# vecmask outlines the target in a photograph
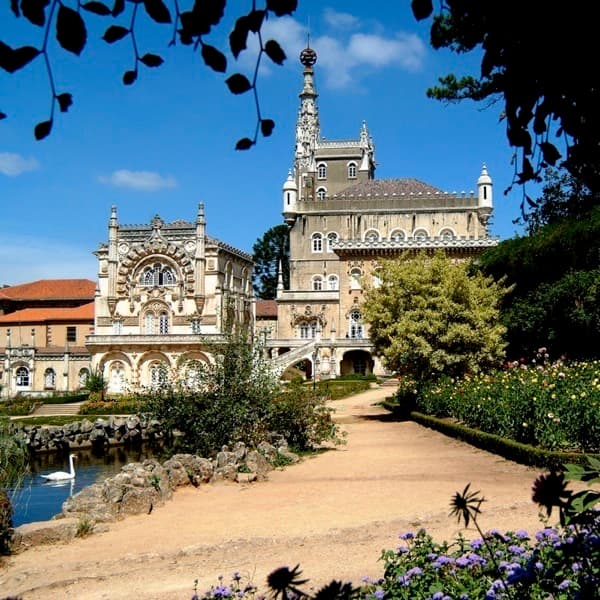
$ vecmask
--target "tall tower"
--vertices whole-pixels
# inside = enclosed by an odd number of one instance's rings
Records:
[[[313,66],[317,60],[317,54],[312,48],[308,47],[300,53],[300,63],[304,65],[303,76],[303,88],[299,96],[301,100],[296,129],[296,146],[294,164],[296,172],[303,170],[314,171],[315,163],[315,153],[320,136],[320,129],[317,104],[316,102],[318,95],[315,91]]]

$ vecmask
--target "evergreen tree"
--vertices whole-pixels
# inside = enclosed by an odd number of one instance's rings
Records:
[[[282,224],[273,227],[266,231],[262,237],[257,240],[253,247],[254,272],[253,277],[253,285],[256,295],[261,299],[274,299],[276,295],[278,279],[278,270],[280,264],[282,269],[284,288],[289,288],[289,258],[290,254],[288,225]]]
[[[440,251],[432,257],[421,254],[383,263],[380,274],[381,286],[368,290],[363,308],[365,319],[370,326],[369,337],[388,368],[412,377],[419,382],[444,374],[461,376],[467,372],[474,372],[500,364],[504,356],[504,326],[499,323],[499,303],[507,291],[504,286],[480,274],[468,275],[468,263],[454,263]]]

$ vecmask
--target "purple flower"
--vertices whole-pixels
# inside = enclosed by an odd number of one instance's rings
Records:
[[[401,554],[408,553],[409,551],[408,547],[404,546],[398,546],[396,550],[397,554]]]
[[[482,547],[484,543],[483,540],[479,539],[473,539],[470,544],[471,548],[475,549],[476,550]]]
[[[433,594],[432,599],[433,600],[443,600],[444,596],[443,592],[437,592]]]
[[[528,532],[524,530],[521,529],[516,531],[515,535],[518,539],[525,540],[529,538]]]
[[[414,533],[412,532],[406,532],[399,535],[399,538],[403,540],[407,540],[414,539]]]
[[[522,546],[516,545],[510,545],[508,548],[509,552],[513,554],[518,556],[524,554],[525,550]]]
[[[471,563],[471,562],[467,557],[463,556],[462,556],[457,559],[456,560],[456,565],[460,567],[468,567]]]
[[[374,593],[373,596],[378,600],[383,600],[385,593],[381,588],[377,588]]]
[[[582,567],[581,563],[576,562],[572,564],[572,567],[571,567],[574,572],[580,571]]]
[[[401,575],[403,576],[399,576],[397,580],[399,584],[403,585],[404,586],[409,586],[410,584],[410,577],[407,575]]]
[[[417,576],[423,574],[423,570],[419,567],[413,567],[407,571],[406,575],[410,577]]]
[[[444,566],[449,565],[454,563],[454,559],[450,557],[444,556],[439,556],[431,565],[435,568],[439,568]]]
[[[564,590],[568,588],[570,586],[571,582],[570,580],[566,579],[565,579],[558,585],[558,589],[560,590]]]

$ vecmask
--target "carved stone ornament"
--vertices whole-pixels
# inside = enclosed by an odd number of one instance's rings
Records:
[[[304,312],[301,313],[296,310],[296,306],[292,304],[291,311],[291,318],[290,325],[294,327],[303,322],[316,320],[321,326],[323,330],[326,327],[327,323],[325,316],[326,305],[322,305],[319,311],[315,313],[315,309],[309,305],[305,306]]]

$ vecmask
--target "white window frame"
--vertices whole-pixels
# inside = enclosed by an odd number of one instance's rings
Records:
[[[15,375],[15,380],[17,388],[26,388],[30,387],[31,383],[31,374],[29,369],[25,366],[21,366],[16,368]]]
[[[337,275],[333,274],[328,276],[327,281],[327,289],[331,291],[339,290],[339,278]]]
[[[339,235],[335,232],[329,232],[327,235],[327,252],[331,253],[332,252],[334,251],[332,245],[335,240],[336,243],[339,239]]]
[[[316,192],[316,197],[317,195],[318,200],[324,201],[326,197],[327,193],[327,192],[326,188],[322,187],[319,187]]]
[[[413,231],[412,238],[418,241],[423,241],[429,238],[429,233],[425,228],[419,227],[421,228],[417,228]]]
[[[352,310],[349,316],[349,327],[348,332],[349,338],[354,339],[363,339],[364,335],[364,329],[362,321],[362,315],[359,310]]]
[[[394,229],[390,234],[390,238],[389,236],[390,241],[398,242],[405,241],[407,236],[405,231],[401,229]],[[395,239],[395,238],[399,233],[401,237],[400,239]]]
[[[357,176],[357,163],[355,162],[349,162],[347,166],[347,174],[349,179],[355,179]]]
[[[44,373],[44,389],[56,389],[56,371],[52,368],[47,368]]]
[[[323,253],[323,234],[318,232],[314,232],[311,237],[311,248],[313,253]]]
[[[361,279],[363,274],[360,268],[355,267],[351,269],[349,274],[350,276],[350,290],[358,290],[362,289]]]
[[[319,163],[317,166],[317,179],[320,180],[325,180],[327,177],[327,164],[325,163]]]
[[[374,243],[380,241],[381,237],[380,232],[375,229],[370,229],[365,232],[364,237],[364,241],[368,243]],[[368,239],[370,238],[375,238],[373,239]]]

